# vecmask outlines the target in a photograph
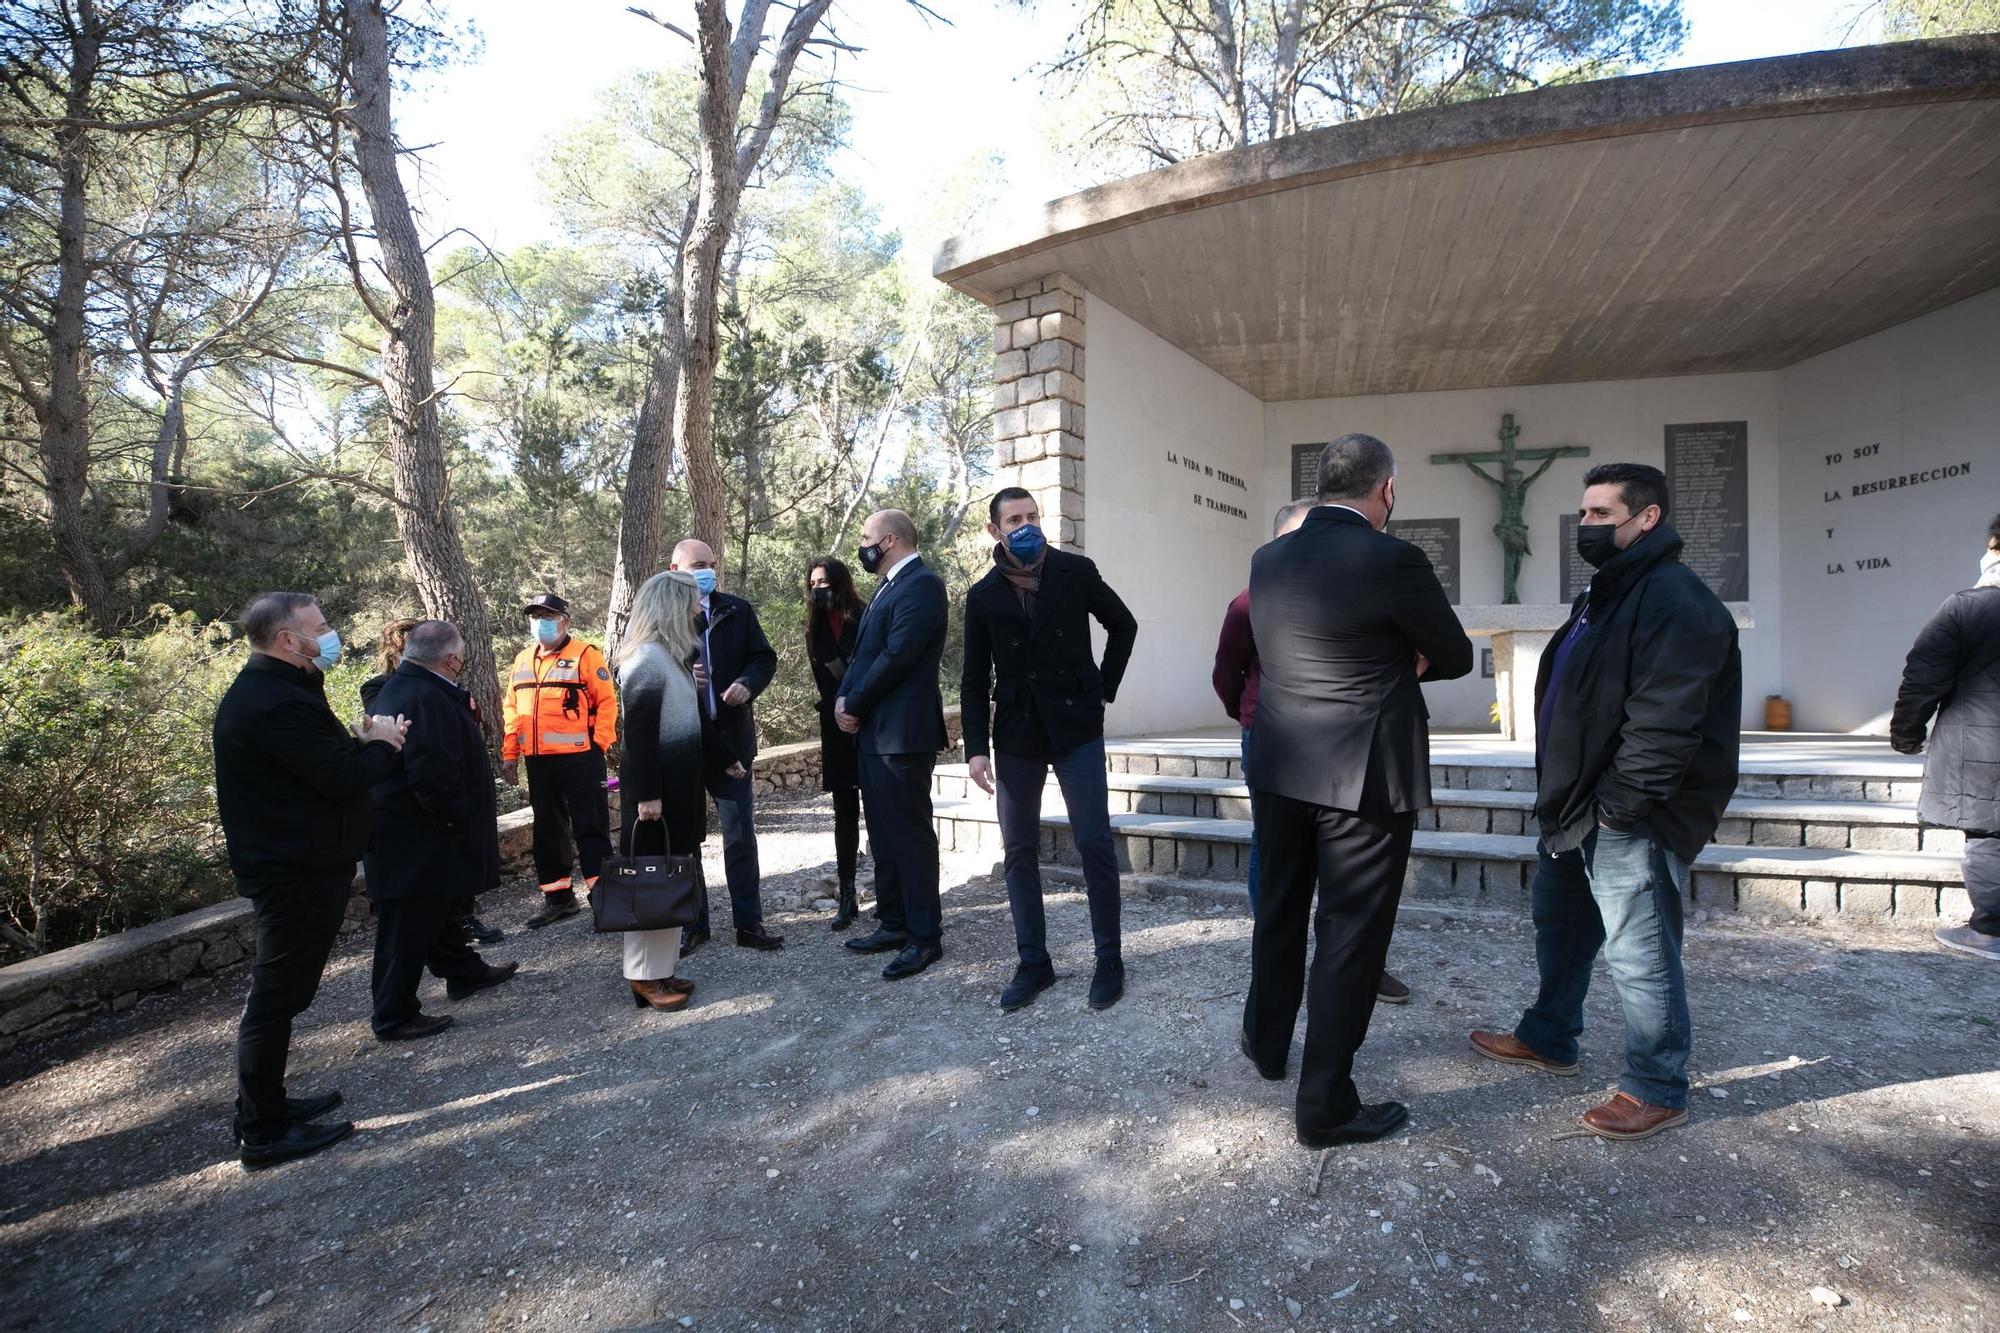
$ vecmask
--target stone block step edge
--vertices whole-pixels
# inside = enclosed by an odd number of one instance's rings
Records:
[[[1919,781],[1923,764],[1920,757],[1841,760],[1803,760],[1748,759],[1740,764],[1744,775],[1849,778],[1860,780]],[[1240,765],[1240,745],[1221,740],[1167,746],[1137,742],[1113,742],[1106,745],[1107,761],[1150,758],[1161,762],[1191,760],[1207,765],[1226,763]],[[1457,751],[1433,737],[1432,768],[1532,769],[1532,761],[1523,754]]]
[[[1912,825],[1918,820],[1916,803],[1881,800],[1839,800],[1817,796],[1759,797],[1739,795],[1730,802],[1727,818]],[[1238,779],[1118,773],[1108,773],[1107,784],[1111,791],[1248,799],[1249,787]],[[1434,788],[1433,797],[1436,807],[1470,808],[1479,807],[1525,810],[1532,807],[1535,797],[1533,790]],[[942,784],[971,782],[969,769],[964,763],[937,766],[933,780],[934,792]],[[1052,774],[1045,782],[1047,791],[1061,790]]]
[[[1755,847],[1712,844],[1695,860],[1693,871],[1758,876],[1783,876],[1962,885],[1961,859],[1954,855],[1931,852],[1876,852],[1794,847]],[[1145,815],[1112,815],[1113,832],[1124,837],[1164,841],[1225,844],[1234,848],[1247,848],[1252,830],[1248,821]],[[1536,839],[1526,836],[1417,830],[1412,854],[1532,865],[1537,858]],[[997,837],[997,818],[990,803],[948,802],[934,803],[934,820],[991,828]],[[1055,834],[1067,834],[1068,818],[1059,811],[1045,811],[1041,822],[1045,842]]]

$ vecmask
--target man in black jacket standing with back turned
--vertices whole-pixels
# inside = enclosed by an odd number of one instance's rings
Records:
[[[1260,670],[1258,709],[1246,764],[1262,883],[1252,942],[1252,977],[1244,1015],[1243,1047],[1265,1079],[1282,1079],[1306,974],[1307,930],[1315,935],[1296,1111],[1298,1142],[1315,1149],[1382,1138],[1408,1118],[1401,1103],[1361,1104],[1351,1074],[1375,1006],[1411,847],[1417,811],[1430,805],[1427,711],[1418,681],[1458,678],[1472,670],[1472,647],[1423,551],[1383,531],[1395,504],[1395,464],[1388,446],[1371,436],[1350,433],[1325,446],[1319,463],[1319,502],[1297,531],[1263,546],[1252,559],[1249,605]]]
[[[1584,1128],[1613,1141],[1641,1139],[1686,1122],[1690,1023],[1682,959],[1683,899],[1690,864],[1713,835],[1736,785],[1740,742],[1741,663],[1734,620],[1716,595],[1679,560],[1682,538],[1665,520],[1670,505],[1665,476],[1646,464],[1605,464],[1587,471],[1577,534],[1577,553],[1599,571],[1542,657],[1536,687],[1538,864],[1530,893],[1541,989],[1512,1033],[1475,1031],[1471,1043],[1485,1057],[1562,1076],[1576,1075],[1583,1006],[1596,956],[1603,951],[1624,1012],[1627,1055],[1617,1094],[1582,1117]]]
[[[961,708],[971,779],[988,795],[997,794],[1007,887],[1020,962],[1000,1001],[1002,1011],[1020,1010],[1057,979],[1047,949],[1039,856],[1041,807],[1048,771],[1054,769],[1084,871],[1096,962],[1087,1004],[1098,1011],[1115,1004],[1125,989],[1120,932],[1119,876],[1109,815],[1103,713],[1116,694],[1137,636],[1137,621],[1088,558],[1047,547],[1035,497],[1022,487],[1007,487],[989,501],[989,534],[995,537],[994,566],[966,595]],[[1093,659],[1089,620],[1094,617],[1104,626],[1108,637],[1101,667]]]
[[[325,700],[323,672],[338,663],[342,644],[311,595],[279,592],[259,595],[248,604],[239,625],[252,655],[219,704],[213,727],[217,806],[238,891],[255,906],[256,938],[249,996],[241,1018],[237,1047],[238,1091],[235,1127],[243,1164],[252,1170],[316,1152],[351,1134],[352,1124],[307,1124],[341,1103],[338,1091],[300,1100],[286,1097],[284,1083],[292,1021],[311,1004],[352,894],[356,863],[368,843],[371,787],[394,769],[407,725],[402,719],[364,716],[354,735],[341,725]]]
[[[468,692],[458,683],[465,661],[465,640],[451,623],[430,619],[411,628],[399,666],[377,696],[377,703],[412,723],[399,766],[373,791],[374,818],[365,868],[368,894],[375,904],[377,928],[372,979],[372,1028],[380,1041],[428,1038],[452,1025],[451,1016],[423,1013],[416,993],[425,968],[447,981],[447,995],[456,1002],[512,978],[519,962],[491,965],[481,959],[454,918],[458,904],[493,888],[499,877],[496,799],[485,739]]]

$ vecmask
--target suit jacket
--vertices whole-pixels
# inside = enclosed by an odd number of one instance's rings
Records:
[[[765,636],[752,605],[745,599],[719,590],[711,595],[703,630],[717,711],[712,718],[746,768],[756,754],[756,731],[752,705],[774,678],[779,658]],[[722,694],[734,683],[744,684],[752,699],[739,707],[722,703]]]
[[[948,624],[948,600],[943,581],[916,556],[879,590],[862,622],[850,663],[836,698],[845,698],[847,712],[862,721],[858,737],[862,754],[927,754],[945,749],[948,744],[938,680]]]
[[[967,592],[965,619],[965,651],[961,682],[962,721],[967,758],[988,754],[990,747],[1035,758],[1044,741],[1053,756],[1102,737],[1105,705],[1114,700],[1137,635],[1137,620],[1103,579],[1093,561],[1079,555],[1048,548],[1031,616],[1023,609],[1019,595],[997,565]],[[1093,616],[1105,627],[1108,636],[1101,668],[1094,659],[1089,622]],[[1037,721],[1043,736],[1034,736]]]
[[[1426,556],[1413,544],[1375,530],[1357,511],[1320,505],[1297,532],[1264,545],[1253,558],[1249,605],[1260,670],[1257,711],[1248,754],[1248,785],[1312,804],[1349,811],[1408,813],[1431,804],[1428,758],[1428,716],[1413,662],[1419,652],[1431,662],[1427,680],[1454,679],[1472,670],[1473,649]]]
[[[374,788],[374,823],[364,864],[368,896],[381,901],[421,897],[461,899],[486,891],[499,881],[499,859],[495,792],[484,737],[467,692],[424,667],[405,661],[381,688],[373,709],[380,715],[403,714],[411,723],[397,767]]]

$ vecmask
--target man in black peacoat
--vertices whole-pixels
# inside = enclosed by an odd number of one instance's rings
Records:
[[[400,666],[376,697],[376,709],[406,716],[412,725],[397,768],[374,788],[374,817],[364,865],[367,892],[376,907],[377,929],[372,985],[374,1033],[382,1040],[409,1040],[443,1031],[452,1019],[422,1013],[416,990],[425,967],[447,982],[448,997],[458,1000],[511,978],[519,964],[488,965],[452,923],[453,904],[493,888],[500,874],[494,785],[485,742],[469,693],[456,683],[464,661],[464,643],[448,622],[426,620],[411,630]]]
[[[1089,559],[1047,547],[1032,493],[1008,486],[989,501],[989,534],[995,538],[994,567],[967,592],[960,710],[971,777],[983,791],[996,796],[1019,966],[1000,997],[1003,1011],[1019,1010],[1056,980],[1047,946],[1038,850],[1043,792],[1050,769],[1056,774],[1085,875],[1096,963],[1087,1003],[1096,1010],[1110,1007],[1123,993],[1118,871],[1109,815],[1104,743],[1104,706],[1114,699],[1136,639],[1137,621]],[[1090,619],[1104,625],[1107,638],[1102,667],[1093,658]]]

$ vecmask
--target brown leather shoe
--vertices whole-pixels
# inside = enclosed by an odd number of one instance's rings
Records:
[[[1528,1066],[1556,1076],[1576,1076],[1580,1067],[1574,1063],[1563,1065],[1545,1058],[1517,1039],[1513,1034],[1476,1030],[1470,1034],[1471,1043],[1476,1051],[1488,1058],[1502,1063]]]
[[[688,993],[670,990],[661,981],[628,979],[636,1007],[670,1011],[685,1008],[690,998]]]
[[[1604,1104],[1585,1113],[1579,1119],[1585,1128],[1606,1139],[1625,1141],[1644,1139],[1666,1129],[1685,1124],[1688,1118],[1686,1108],[1675,1109],[1651,1105],[1621,1091]]]
[[[1410,989],[1394,976],[1384,971],[1378,985],[1377,1002],[1397,1005],[1408,1004],[1410,997]]]
[[[659,979],[658,984],[670,992],[691,995],[695,989],[694,981],[675,976]]]

